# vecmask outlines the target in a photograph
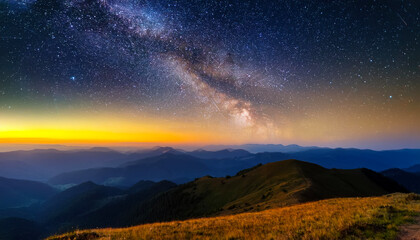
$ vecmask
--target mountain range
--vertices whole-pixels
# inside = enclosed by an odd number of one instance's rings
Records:
[[[420,192],[420,173],[416,172],[419,162],[420,150],[370,151],[372,150],[314,148],[296,152],[266,152],[254,153],[241,149],[227,149],[215,151],[204,150],[186,151],[165,146],[151,149],[128,153],[123,153],[106,148],[66,151],[48,150],[17,151],[0,154],[0,165],[5,166],[0,172],[8,172],[7,166],[12,168],[9,174],[31,179],[36,174],[25,176],[18,172],[47,173],[40,178],[44,182],[0,177],[0,220],[4,226],[16,225],[20,228],[0,227],[0,233],[7,239],[18,236],[23,239],[37,239],[53,233],[65,232],[76,228],[123,227],[146,223],[225,215],[258,211],[328,198],[377,196],[397,192]],[[28,229],[24,236],[16,229]],[[17,164],[11,164],[15,155]],[[13,168],[20,164],[23,168]]]
[[[0,152],[0,176],[10,178],[45,181],[63,173],[96,168],[119,168],[140,163],[142,159],[156,157],[166,153],[176,155],[182,154],[209,160],[204,164],[212,169],[207,174],[212,174],[216,167],[227,171],[223,171],[219,174],[228,174],[250,166],[247,162],[256,163],[248,159],[258,158],[258,154],[265,153],[276,161],[288,159],[298,159],[318,164],[328,168],[341,168],[345,169],[358,168],[367,168],[377,171],[381,171],[391,168],[407,168],[420,163],[420,149],[409,149],[382,151],[378,151],[354,149],[336,149],[312,147],[301,147],[297,145],[269,145],[249,144],[247,145],[239,145],[245,149],[225,149],[214,151],[201,149],[189,152],[168,147],[159,147],[133,152],[125,153],[106,148],[95,148],[80,150],[73,150],[63,151],[52,149],[40,149],[24,151]],[[192,176],[181,176],[185,181],[190,180]],[[226,170],[225,166],[230,167],[234,165],[232,170]],[[228,159],[234,159],[234,161],[225,161]],[[250,153],[259,150],[259,153]],[[281,158],[278,153],[282,153]]]
[[[212,171],[199,159],[185,154],[165,153],[159,156],[147,158],[116,168],[95,168],[65,173],[63,173],[52,178],[48,182],[51,184],[55,185],[78,184],[87,181],[92,181],[99,184],[118,186],[129,186],[141,180],[149,180],[156,181],[165,180],[165,179],[177,182],[185,182],[191,179],[207,174]]]
[[[64,172],[101,167],[115,167],[127,162],[160,155],[164,153],[177,150],[167,147],[160,147],[138,151],[137,152],[125,153],[102,147],[97,147],[89,149],[63,151],[54,149],[39,149],[23,151],[0,152],[0,176],[12,178],[44,181],[54,176]]]
[[[301,146],[294,144],[287,145],[279,144],[244,144],[240,145],[211,145],[205,146],[202,148],[203,150],[214,151],[218,151],[226,149],[242,149],[252,153],[267,152],[277,152],[290,153],[303,151],[315,149],[319,149],[322,147],[312,146]]]
[[[128,188],[121,188],[99,185],[92,182],[84,182],[60,192],[56,192],[39,204],[34,205],[32,221],[41,226],[45,234],[69,231],[74,228],[119,227],[130,226],[143,223],[187,219],[192,218],[232,214],[257,211],[327,198],[377,196],[395,192],[408,192],[404,187],[374,171],[366,169],[343,170],[339,169],[327,169],[315,164],[296,160],[286,160],[256,165],[251,168],[242,170],[231,176],[219,177],[203,176],[185,184],[177,185],[169,181],[154,182],[150,181],[141,181]],[[16,216],[8,216],[10,221],[16,221]],[[174,156],[167,152],[163,157]],[[29,226],[33,226],[33,222],[27,222]]]
[[[171,149],[165,149],[165,153],[160,155],[142,158],[134,161],[127,161],[117,167],[98,168],[94,168],[62,173],[49,179],[48,182],[54,185],[59,185],[76,184],[87,181],[92,181],[98,184],[117,186],[131,185],[140,180],[150,180],[154,181],[169,180],[178,183],[182,183],[187,182],[204,175],[210,175],[219,177],[234,174],[242,169],[248,168],[261,163],[266,163],[290,159],[297,159],[317,164],[327,168],[353,169],[354,168],[368,168],[377,171],[382,171],[391,168],[396,168],[408,167],[420,161],[420,150],[409,150],[409,149],[386,151],[379,151],[352,149],[330,149],[318,148],[294,153],[267,152],[252,154],[244,150],[223,150],[214,152],[202,150],[188,152]]]
[[[406,192],[407,190],[395,182],[377,173],[367,169],[342,170],[336,169],[326,169],[315,164],[294,160],[286,160],[257,166],[240,171],[235,176],[218,178],[206,176],[178,187],[160,195],[131,215],[137,216],[135,223],[175,220],[236,213],[262,210],[282,206],[328,198],[340,197],[369,196],[381,195],[393,192]]]

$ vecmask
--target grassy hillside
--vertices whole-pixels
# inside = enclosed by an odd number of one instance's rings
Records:
[[[239,172],[234,176],[227,176],[223,178],[203,177],[189,183],[178,186],[170,182],[164,181],[157,183],[146,181],[142,181],[125,191],[110,187],[100,186],[90,182],[78,185],[66,190],[52,198],[43,205],[41,219],[50,233],[65,232],[76,227],[80,229],[112,227],[125,227],[147,223],[234,214],[246,212],[253,212],[305,202],[337,197],[356,197],[380,195],[405,190],[394,182],[376,173],[366,169],[345,170],[331,169],[326,169],[317,165],[295,160],[286,160],[257,166]]]
[[[138,224],[146,222],[178,220],[196,217],[211,216],[262,210],[299,203],[337,197],[376,196],[394,192],[407,192],[403,187],[375,172],[365,169],[346,170],[326,169],[317,165],[295,160],[286,160],[278,162],[270,163],[239,172],[236,176],[221,178],[204,177],[178,187],[160,196],[133,213],[138,219],[134,222]]]
[[[412,221],[413,216],[420,210],[419,196],[412,194],[394,194],[380,197],[354,198],[342,198],[325,200],[251,213],[244,213],[235,215],[161,223],[147,224],[128,228],[112,229],[98,229],[73,232],[59,236],[50,237],[49,240],[65,240],[70,239],[74,240],[89,239],[177,239],[395,239],[398,232],[398,225]]]
[[[315,201],[328,198],[347,197],[358,197],[382,195],[395,192],[405,192],[405,189],[393,181],[367,169],[342,170],[336,169],[326,169],[315,164],[294,160],[286,160],[278,162],[269,163],[240,171],[234,176],[227,176],[223,178],[203,177],[183,185],[177,186],[173,183],[165,181],[157,183],[146,181],[141,181],[128,190],[121,190],[116,188],[97,185],[89,182],[72,187],[58,194],[42,205],[40,219],[49,233],[62,233],[76,228],[80,229],[114,227],[127,227],[147,223],[188,219],[202,217],[211,217],[250,212],[261,211],[311,201]]]

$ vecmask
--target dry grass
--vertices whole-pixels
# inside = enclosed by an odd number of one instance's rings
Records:
[[[394,239],[398,231],[398,226],[410,220],[420,209],[420,202],[417,195],[401,194],[395,194],[379,197],[357,198],[342,198],[325,200],[258,212],[218,217],[196,219],[163,223],[146,224],[128,228],[87,230],[74,232],[59,236],[50,237],[49,240],[80,239],[191,239],[357,239],[361,238],[380,239]]]

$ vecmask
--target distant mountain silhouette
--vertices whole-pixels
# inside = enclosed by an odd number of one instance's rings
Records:
[[[153,157],[158,157],[164,155],[175,155],[173,156],[180,155],[185,155],[184,152],[176,150],[172,148],[168,147],[159,147],[157,148],[152,149],[154,150],[147,151],[147,153],[142,155],[144,156],[143,157],[134,161],[130,161],[120,165],[119,167],[123,167],[141,164],[148,163],[150,163],[157,160]]]
[[[91,227],[100,226],[115,226],[122,223],[131,223],[130,214],[136,210],[143,202],[148,200],[160,193],[175,187],[177,185],[168,181],[155,182],[147,181],[140,181],[127,190],[123,190],[116,188],[103,186],[88,182],[83,183],[68,189],[56,195],[47,201],[41,206],[39,219],[49,232],[64,231],[77,227],[87,226]]]
[[[130,226],[137,220],[138,209],[142,209],[145,202],[152,201],[154,197],[175,187],[177,185],[168,181],[161,181],[147,186],[136,192],[132,192],[125,197],[109,203],[101,208],[81,216],[73,220],[75,225],[83,228],[100,226],[107,227],[115,227]]]
[[[354,149],[334,149],[311,147],[301,147],[297,145],[260,145],[259,144],[238,145],[246,149],[225,149],[216,151],[200,150],[189,152],[168,147],[158,147],[130,153],[121,153],[108,148],[94,148],[83,150],[60,151],[53,149],[22,151],[0,152],[0,176],[11,178],[44,181],[62,173],[102,167],[104,172],[109,168],[122,168],[135,163],[141,163],[143,159],[156,157],[166,153],[176,155],[189,155],[197,158],[211,160],[204,164],[211,169],[210,173],[230,174],[243,168],[251,167],[249,159],[255,156],[245,150],[251,148],[252,152],[265,150],[270,154],[276,154],[272,151],[284,151],[281,159],[277,156],[275,161],[289,159],[293,158],[315,163],[330,168],[356,168],[363,167],[379,171],[391,168],[407,168],[416,164],[420,164],[420,149],[408,149],[384,151],[378,151]],[[178,182],[190,180],[189,176],[181,176]],[[234,159],[229,164],[226,159]],[[156,178],[153,180],[162,180],[166,178]],[[118,179],[110,179],[110,181],[118,181]],[[407,171],[418,171],[413,169]]]
[[[419,193],[420,193],[420,173],[416,173],[408,172],[397,168],[393,168],[381,172],[381,174],[389,178],[394,180],[407,189],[412,192]]]
[[[203,149],[211,151],[218,151],[222,149],[243,149],[252,153],[267,152],[277,152],[290,153],[309,150],[316,149],[320,148],[321,147],[311,146],[307,147],[305,146],[301,146],[294,144],[289,145],[275,144],[244,144],[242,145],[211,145],[203,147]]]
[[[122,162],[132,160],[125,154],[114,151],[110,151],[103,149],[74,150],[70,151],[61,151],[53,149],[47,149],[45,150],[17,151],[0,153],[0,176],[1,176],[34,180],[45,180],[53,176],[63,172],[95,167],[110,166],[116,166],[122,163]],[[137,155],[134,159],[138,158]]]
[[[175,155],[182,154],[185,152],[182,150],[178,150],[171,147],[154,147],[154,148],[143,150],[132,153],[128,155],[130,159],[136,160],[153,157],[163,155],[161,154],[170,153]],[[126,164],[124,163],[121,165],[123,166]]]
[[[159,156],[142,159],[124,164],[123,167],[115,168],[96,168],[63,173],[52,178],[47,182],[54,185],[79,184],[86,181],[92,181],[98,184],[102,184],[116,186],[128,186],[140,180],[150,180],[154,181],[169,180],[178,183],[184,183],[190,181],[195,178],[206,175],[221,176],[230,175],[234,174],[242,169],[251,167],[261,163],[266,163],[288,159],[289,155],[281,153],[266,153],[250,154],[242,157],[215,159],[204,159],[195,157],[177,152],[176,154],[170,153],[166,153]],[[244,151],[235,152],[235,154],[239,153],[244,155]]]
[[[349,149],[338,148],[336,149],[314,149],[290,154],[291,158],[297,159],[310,162],[315,163],[328,168],[341,168],[345,169],[360,168],[368,168],[376,171],[380,171],[392,168],[403,168],[420,162],[420,149],[406,149],[398,150],[376,151],[371,150]]]
[[[251,154],[242,150],[224,150],[215,152],[205,151],[182,152],[171,148],[160,148],[152,153],[165,152],[164,154],[160,155],[127,162],[116,168],[95,168],[77,171],[63,173],[50,179],[49,183],[57,185],[68,184],[77,184],[87,181],[92,181],[98,184],[102,184],[116,186],[128,186],[140,180],[150,180],[155,181],[168,180],[180,183],[186,182],[202,175],[222,176],[234,174],[242,169],[251,167],[261,163],[266,163],[290,159],[298,159],[320,165],[327,168],[338,168],[343,169],[366,168],[372,169],[378,171],[395,167],[399,167],[410,166],[420,161],[420,150],[403,150],[379,151],[352,149],[315,149],[292,153],[267,152],[263,153]],[[231,158],[223,158],[224,153]],[[190,154],[201,157],[191,156]]]
[[[91,168],[108,167],[116,167],[127,162],[160,155],[167,152],[178,152],[170,147],[162,147],[144,150],[132,153],[123,153],[107,148],[97,147],[84,150],[77,150],[61,151],[53,149],[40,149],[24,151],[0,152],[0,176],[12,178],[44,181],[60,173]]]
[[[349,148],[334,148],[306,147],[302,147],[298,145],[264,144],[247,144],[243,145],[222,145],[208,146],[203,149],[213,149],[225,148],[227,147],[244,149],[253,153],[259,153],[266,152],[268,153],[281,152],[285,154],[285,159],[297,159],[310,162],[315,163],[328,168],[342,168],[346,169],[359,168],[368,168],[373,170],[380,171],[391,168],[406,168],[419,163],[418,169],[408,170],[415,172],[420,172],[420,149],[410,149],[392,150],[378,151]]]
[[[225,149],[223,150],[215,151],[197,150],[190,152],[185,153],[187,154],[198,158],[207,159],[218,159],[231,158],[235,158],[244,157],[252,155],[250,152],[240,149]]]
[[[0,209],[13,208],[21,207],[25,207],[44,201],[50,197],[57,192],[57,191],[48,185],[43,183],[33,181],[12,179],[0,177]]]
[[[50,179],[49,183],[58,185],[74,183],[77,184],[87,181],[92,181],[98,184],[112,185],[117,186],[129,186],[141,180],[161,181],[166,179],[171,181],[180,182],[178,181],[184,182],[188,179],[193,179],[206,174],[211,171],[206,165],[202,163],[200,159],[188,155],[182,154],[165,153],[159,156],[142,159],[134,162],[127,163],[125,167],[115,168],[100,168],[83,170],[61,174]]]
[[[106,204],[108,199],[114,196],[120,195],[124,192],[121,189],[98,185],[91,182],[86,182],[59,193],[47,201],[43,204],[41,210],[43,213],[41,217],[42,221],[50,225],[54,225],[58,223],[66,222],[84,213],[92,211]]]
[[[405,168],[402,169],[405,171],[415,173],[420,173],[420,164],[416,164],[409,167]]]

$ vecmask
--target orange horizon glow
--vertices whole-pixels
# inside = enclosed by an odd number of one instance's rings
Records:
[[[191,122],[187,123],[158,119],[147,116],[133,116],[102,113],[93,114],[89,115],[71,112],[66,113],[38,115],[10,115],[0,116],[0,144],[8,144],[12,143],[19,144],[97,144],[120,145],[157,144],[196,144],[219,143],[221,138],[216,132]],[[189,126],[186,130],[184,126]]]
[[[375,113],[373,117],[359,118],[359,116],[368,116],[373,111],[345,111],[337,115],[331,115],[328,111],[320,110],[309,117],[303,118],[278,115],[274,110],[272,116],[275,124],[268,126],[256,125],[252,128],[247,128],[222,118],[203,119],[199,116],[174,118],[124,110],[112,109],[92,111],[76,110],[65,110],[21,109],[0,114],[0,144],[49,144],[105,146],[131,146],[135,147],[144,145],[201,146],[214,144],[235,145],[251,143],[270,144],[290,144],[345,147],[343,146],[369,148],[365,143],[375,146],[389,139],[396,139],[401,142],[400,147],[416,147],[415,140],[419,129],[416,123],[417,115],[412,115],[403,119],[397,118],[398,114],[392,115],[388,117]],[[396,145],[390,142],[388,146],[392,148]],[[395,113],[404,108],[400,107]]]
[[[187,132],[177,132],[173,130],[164,128],[158,129],[154,126],[149,128],[155,128],[152,130],[148,130],[139,126],[133,126],[131,124],[117,130],[112,129],[104,130],[100,130],[97,126],[90,128],[78,128],[72,127],[68,129],[60,128],[35,128],[33,129],[27,128],[23,130],[4,130],[0,131],[0,143],[40,143],[47,144],[64,143],[71,144],[82,143],[86,144],[105,143],[121,144],[132,143],[178,143],[195,142],[199,143],[210,142],[215,139],[210,134]]]

